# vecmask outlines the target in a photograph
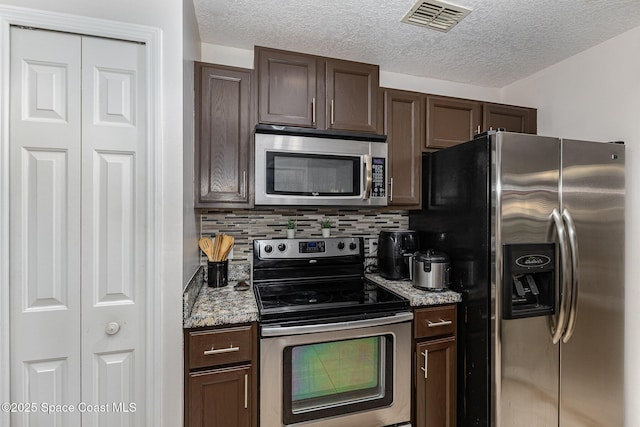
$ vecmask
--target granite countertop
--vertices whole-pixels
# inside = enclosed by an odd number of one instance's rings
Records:
[[[412,307],[457,303],[461,301],[461,294],[450,290],[444,291],[431,291],[421,290],[413,287],[411,281],[395,280],[390,280],[383,278],[378,274],[366,274],[365,277],[373,282],[394,292],[408,299]]]
[[[185,290],[183,296],[183,328],[190,328],[228,325],[252,322],[259,319],[257,305],[252,287],[245,291],[236,291],[233,286],[241,280],[249,281],[249,274],[248,265],[236,265],[232,267],[230,263],[228,286],[218,288],[209,288],[204,279],[204,267],[199,269]],[[365,274],[366,278],[408,299],[413,307],[456,303],[461,301],[461,295],[453,291],[433,292],[415,289],[409,281],[397,281],[384,279],[379,274]]]
[[[204,267],[200,268],[185,290],[183,296],[183,328],[190,328],[228,325],[252,322],[258,320],[258,309],[252,287],[245,291],[238,291],[233,288],[239,281],[244,280],[249,284],[249,264],[229,264],[229,281],[227,286],[218,288],[209,288],[204,279]]]
[[[183,327],[188,328],[211,326],[217,326],[252,322],[258,320],[258,308],[255,299],[253,289],[242,291],[234,290],[235,281],[230,281],[227,286],[219,288],[211,288],[206,285],[202,286],[200,293],[196,299],[189,316],[185,319]]]

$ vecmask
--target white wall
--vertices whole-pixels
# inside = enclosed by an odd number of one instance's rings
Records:
[[[183,199],[182,151],[183,88],[182,84],[183,72],[183,41],[182,21],[183,5],[181,0],[109,0],[0,0],[3,5],[43,10],[130,23],[158,28],[162,31],[162,65],[159,73],[162,90],[158,96],[161,112],[161,134],[157,138],[157,154],[161,160],[161,180],[157,184],[157,201],[160,211],[159,224],[157,241],[162,260],[159,266],[160,283],[153,283],[150,292],[156,292],[161,302],[162,321],[155,325],[154,333],[161,343],[163,349],[155,355],[162,367],[162,381],[157,390],[150,390],[158,399],[158,404],[162,411],[161,426],[173,427],[182,425],[183,378],[182,335],[182,279],[183,235],[182,231],[183,215],[182,205]]]
[[[195,212],[194,205],[194,102],[194,61],[200,61],[200,41],[198,25],[196,19],[194,6],[192,1],[184,1],[183,23],[184,44],[183,77],[183,161],[183,248],[183,286],[187,285],[190,279],[197,270],[200,261],[198,241],[200,234],[200,215]]]
[[[640,427],[640,366],[636,363],[640,359],[640,287],[637,282],[640,272],[640,214],[640,126],[640,26],[604,43],[504,88],[503,95],[506,102],[533,106],[538,108],[538,130],[540,134],[580,139],[604,141],[623,140],[626,145],[626,268],[625,371],[626,375],[625,392],[625,427]]]

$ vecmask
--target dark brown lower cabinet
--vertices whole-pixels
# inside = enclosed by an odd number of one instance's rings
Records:
[[[257,427],[257,324],[249,324],[212,328],[202,328],[185,330],[185,427]]]
[[[455,336],[426,341],[416,344],[416,427],[454,427],[456,415],[456,377],[455,373],[456,365],[456,345]]]
[[[456,383],[457,379],[456,342],[457,308],[455,304],[419,308],[414,310],[414,331],[415,349],[413,394],[414,410],[414,427],[456,427]]]
[[[243,366],[199,372],[189,374],[189,391],[190,399],[189,403],[190,421],[190,427],[251,427],[251,408],[250,404],[254,399],[251,392],[251,385],[253,381],[253,373],[252,366]]]

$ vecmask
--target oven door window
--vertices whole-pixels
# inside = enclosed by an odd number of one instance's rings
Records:
[[[286,347],[284,351],[283,412],[283,421],[285,425],[325,418],[389,406],[393,400],[393,334]]]
[[[308,196],[357,196],[361,195],[362,160],[360,156],[323,155],[268,151],[266,155],[267,159],[266,172],[266,188],[267,194]]]

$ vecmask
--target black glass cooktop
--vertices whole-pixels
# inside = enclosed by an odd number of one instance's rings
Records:
[[[369,314],[408,309],[409,305],[408,300],[363,278],[347,279],[331,279],[307,281],[298,281],[282,283],[265,283],[254,286],[260,314],[261,321],[320,318]]]

